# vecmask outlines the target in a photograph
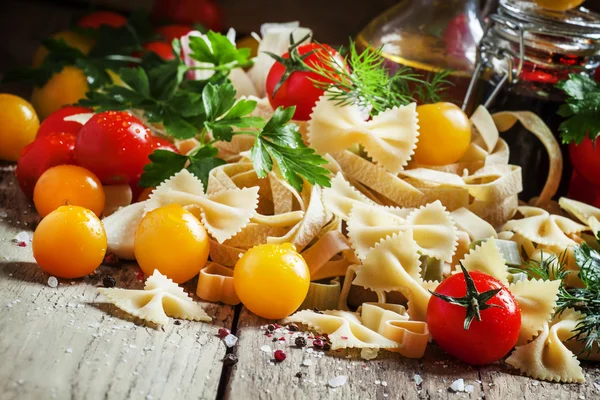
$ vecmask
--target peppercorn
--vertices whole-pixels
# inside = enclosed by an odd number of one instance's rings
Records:
[[[304,347],[308,344],[307,343],[306,339],[302,336],[297,336],[295,340],[295,345],[298,347]]]
[[[283,353],[283,350],[276,350],[274,353],[274,357],[277,362],[281,362],[285,360],[286,359],[286,355],[284,351]]]
[[[299,329],[297,325],[292,323],[293,324],[289,324],[287,327],[288,330],[294,332],[299,330],[297,329]]]
[[[274,325],[273,324],[269,324],[267,327],[267,329],[269,332],[273,332],[276,329]]]
[[[331,344],[328,342],[324,342],[323,346],[323,350],[326,351],[332,350],[331,349]]]
[[[103,277],[103,286],[106,288],[112,288],[116,286],[116,282],[115,278],[110,275],[108,275]]]
[[[219,338],[223,339],[230,334],[230,331],[228,329],[224,328],[220,328],[218,331],[218,334]]]
[[[294,377],[301,378],[303,377],[303,373],[302,372],[298,372],[294,375],[296,376]]]

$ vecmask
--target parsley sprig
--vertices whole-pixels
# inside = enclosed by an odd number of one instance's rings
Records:
[[[568,80],[562,81],[557,84],[558,88],[564,91],[567,97],[566,102],[559,108],[558,113],[561,116],[567,118],[560,126],[559,129],[563,143],[574,143],[579,144],[588,136],[593,142],[600,134],[600,84],[595,81],[591,78],[585,75],[571,74]]]
[[[295,112],[295,107],[283,108],[279,107],[261,131],[256,133],[256,140],[251,150],[251,156],[253,164],[259,178],[265,178],[267,173],[273,170],[274,161],[284,178],[297,190],[302,190],[303,178],[310,183],[330,187],[329,170],[321,166],[328,162],[316,153],[314,149],[307,147],[303,142],[297,125],[289,123]]]

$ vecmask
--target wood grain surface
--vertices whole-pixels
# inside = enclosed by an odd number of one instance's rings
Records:
[[[357,350],[322,353],[308,348],[296,348],[289,333],[268,337],[263,326],[268,323],[240,307],[206,304],[207,311],[215,320],[211,323],[178,321],[161,328],[132,318],[105,302],[96,289],[105,275],[116,277],[118,287],[138,288],[142,286],[136,265],[101,266],[93,276],[78,280],[61,280],[57,288],[48,287],[48,276],[37,267],[32,256],[30,243],[20,248],[12,239],[21,231],[32,233],[39,219],[32,206],[18,190],[12,164],[0,163],[0,399],[240,399],[499,399],[600,399],[600,373],[595,364],[585,364],[586,383],[580,385],[541,382],[520,376],[502,362],[478,369],[456,362],[432,344],[422,360],[409,360],[383,350],[376,360],[364,361]],[[274,6],[271,0],[222,0],[228,22],[242,32],[257,30],[262,21],[284,21],[297,19],[314,30],[321,41],[342,42],[396,0],[380,0],[365,2],[322,1],[286,2]],[[11,68],[28,65],[41,38],[65,28],[83,10],[68,3],[13,0],[3,0],[0,4],[0,74]],[[219,327],[227,327],[239,337],[238,345],[229,350],[216,335]],[[29,96],[30,88],[25,85],[0,85],[0,91]],[[452,393],[448,387],[459,377],[473,390],[468,393]],[[327,381],[341,375],[349,377],[347,383],[339,388],[330,388]],[[233,366],[225,366],[222,361],[226,352],[234,353],[240,361]],[[281,363],[274,362],[272,351],[283,348],[288,358]],[[195,280],[185,287],[191,293],[195,287]],[[320,6],[318,13],[313,12],[316,3]],[[282,336],[288,340],[272,342]]]

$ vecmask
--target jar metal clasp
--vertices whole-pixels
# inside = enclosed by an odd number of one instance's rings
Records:
[[[514,21],[504,16],[496,14],[490,15],[482,38],[478,44],[477,51],[476,65],[471,79],[461,108],[466,111],[472,100],[476,87],[484,73],[490,70],[500,61],[500,65],[504,66],[502,76],[493,90],[483,104],[487,109],[500,92],[507,84],[510,86],[518,82],[519,76],[524,65],[525,51],[525,29],[523,24]],[[508,48],[504,48],[500,47],[493,37],[492,31],[496,25],[501,25],[517,33],[518,37],[518,51]],[[515,67],[515,59],[518,60]]]

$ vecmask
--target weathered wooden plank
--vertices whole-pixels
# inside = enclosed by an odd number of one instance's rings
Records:
[[[455,398],[455,394],[449,392],[448,388],[455,379],[463,378],[466,385],[473,385],[473,392],[462,396],[469,398],[481,398],[481,385],[477,382],[480,378],[476,370],[452,360],[437,348],[432,347],[423,360],[406,359],[396,354],[382,350],[376,360],[367,361],[362,359],[358,350],[345,350],[323,354],[307,348],[297,348],[291,340],[273,342],[260,327],[268,323],[244,309],[240,315],[236,333],[239,339],[236,351],[238,362],[233,368],[225,398],[298,399],[354,398],[359,399],[408,399],[431,398],[438,399]],[[281,363],[273,363],[271,354],[261,351],[261,346],[269,345],[273,350],[283,349],[288,357]],[[337,388],[328,387],[328,380],[340,375],[346,375],[349,379],[344,386]],[[303,365],[304,360],[310,360],[311,365]],[[295,377],[298,372],[304,373],[301,378]],[[289,334],[282,335],[289,340]],[[418,386],[419,378],[423,379]]]
[[[236,334],[240,337],[235,351],[239,361],[232,370],[226,393],[227,398],[236,399],[245,394],[250,398],[273,399],[319,398],[404,399],[454,399],[458,398],[519,399],[547,398],[552,399],[590,399],[600,397],[600,377],[597,366],[593,364],[585,364],[586,384],[562,384],[542,382],[519,375],[506,364],[498,363],[485,367],[477,368],[458,362],[447,355],[435,345],[430,345],[423,360],[412,360],[382,350],[377,359],[369,361],[362,360],[359,351],[353,350],[327,353],[320,357],[310,350],[297,348],[289,339],[284,343],[272,341],[261,327],[269,322],[243,309],[239,317]],[[269,345],[273,351],[281,348],[288,357],[281,363],[274,363],[271,354],[260,350],[263,345]],[[453,393],[449,388],[453,381],[463,378],[465,386],[472,385],[472,393]],[[348,383],[337,389],[327,387],[328,380],[339,375],[348,375]],[[301,364],[306,358],[313,362],[309,367]],[[304,374],[301,378],[295,377],[299,371]],[[417,385],[419,377],[423,383]]]
[[[176,398],[213,399],[216,395],[221,375],[222,361],[226,348],[216,334],[221,326],[231,327],[233,309],[227,306],[207,305],[207,312],[215,318],[212,324],[197,322],[179,321],[162,328],[146,324],[127,315],[106,302],[97,292],[96,287],[101,285],[101,276],[109,274],[116,278],[118,287],[141,288],[144,283],[137,279],[137,268],[134,264],[117,267],[103,266],[92,276],[79,280],[62,280],[56,289],[47,285],[48,277],[35,263],[31,251],[31,244],[21,248],[11,240],[19,231],[29,231],[37,216],[29,208],[17,189],[11,167],[4,166],[0,172],[0,360],[0,392],[3,399],[63,398],[116,399],[144,398],[165,399]],[[194,289],[193,282],[188,289]]]
[[[565,384],[540,381],[523,376],[519,376],[516,371],[506,364],[482,367],[480,370],[481,378],[492,383],[484,386],[486,398],[498,399],[521,398],[528,399],[537,398],[560,399],[589,399],[600,398],[600,375],[597,364],[589,363],[584,363],[584,367],[586,380],[585,384]]]

